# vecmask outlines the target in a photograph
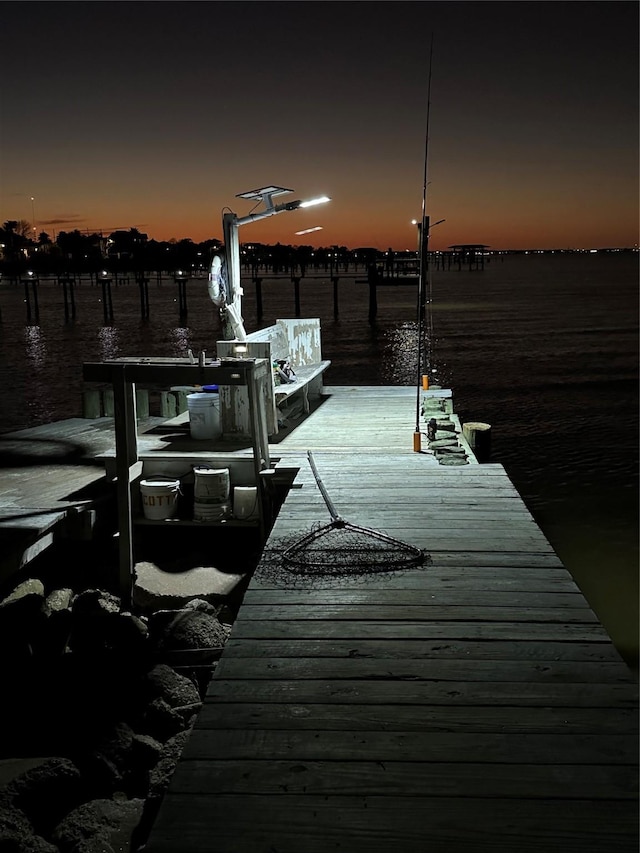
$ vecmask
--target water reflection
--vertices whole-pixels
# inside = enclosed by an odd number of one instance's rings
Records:
[[[120,351],[118,336],[118,330],[110,326],[100,327],[98,334],[98,338],[100,349],[101,361],[117,358]]]
[[[46,364],[47,352],[45,340],[40,326],[26,326],[24,330],[25,338],[25,350],[27,358],[32,368],[36,370],[42,370]]]
[[[384,334],[386,338],[383,363],[381,369],[382,382],[398,385],[414,385],[418,380],[417,372],[418,368],[417,354],[418,348],[418,327],[416,322],[406,322],[401,325],[391,329]],[[433,353],[437,339],[433,338],[430,348],[428,338],[425,342],[428,352],[422,356],[421,373],[428,373],[430,384],[442,385],[446,371],[443,365],[435,365]]]
[[[176,327],[170,330],[173,340],[173,354],[182,357],[186,355],[188,350],[192,348],[191,341],[191,330],[187,327]]]

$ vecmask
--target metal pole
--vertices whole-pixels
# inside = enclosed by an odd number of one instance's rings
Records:
[[[427,200],[428,146],[429,140],[430,105],[431,81],[432,77],[433,39],[432,34],[430,51],[427,92],[427,104],[424,157],[422,212],[420,230],[420,253],[418,298],[417,339],[417,370],[416,393],[416,419],[413,443],[414,452],[420,452],[421,448],[420,417],[420,410],[422,379],[422,357],[424,326],[424,309],[426,298],[425,294],[428,242],[429,220],[426,214]]]

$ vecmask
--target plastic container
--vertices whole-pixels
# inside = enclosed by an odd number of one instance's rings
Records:
[[[194,467],[194,500],[205,503],[217,503],[228,501],[230,494],[230,473],[229,468],[223,468],[219,469],[203,467]]]
[[[216,438],[222,435],[219,407],[219,394],[214,392],[199,392],[187,395],[187,400],[191,437],[199,440]]]
[[[194,466],[194,521],[213,521],[220,520],[229,516],[231,512],[230,497],[230,472],[228,468],[212,468],[205,466]]]
[[[258,496],[257,487],[253,486],[240,486],[233,489],[233,514],[236,519],[245,521],[257,519],[259,517]]]
[[[172,478],[160,476],[156,476],[141,480],[140,484],[143,512],[145,518],[155,520],[161,520],[175,517],[177,509],[178,496],[180,492],[180,481]]]

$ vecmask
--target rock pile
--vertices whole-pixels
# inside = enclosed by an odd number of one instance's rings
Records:
[[[456,425],[447,409],[450,400],[428,397],[423,400],[422,413],[424,418],[427,422],[427,434],[428,446],[440,465],[454,466],[467,465],[469,461],[466,451],[459,441],[459,434]]]
[[[0,604],[0,642],[5,664],[2,682],[5,720],[0,737],[0,849],[20,853],[131,853],[141,849],[200,708],[212,671],[231,630],[231,613],[224,605],[193,598],[175,610],[161,610],[143,616],[124,609],[119,598],[106,590],[88,589],[76,594],[66,587],[47,591],[39,579],[21,582]],[[199,665],[191,664],[194,652]]]

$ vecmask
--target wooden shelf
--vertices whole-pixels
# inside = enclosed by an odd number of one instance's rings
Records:
[[[121,594],[124,600],[131,601],[134,568],[133,537],[134,527],[143,526],[205,527],[213,529],[232,527],[256,529],[265,534],[265,506],[261,473],[270,468],[269,447],[264,406],[258,388],[271,374],[271,364],[264,358],[241,359],[229,358],[192,365],[188,359],[136,358],[128,357],[83,365],[83,379],[88,382],[112,383],[114,395],[114,419],[116,451],[112,475],[116,480],[118,511],[118,538]],[[132,484],[138,481],[145,465],[152,459],[180,461],[189,457],[223,460],[235,451],[244,466],[249,465],[254,484],[258,489],[258,519],[249,521],[230,519],[201,522],[190,519],[147,519],[137,514],[132,495]],[[186,433],[177,436],[179,447],[151,451],[147,448],[141,452],[137,431],[136,410],[136,383],[168,388],[175,385],[201,386],[209,384],[247,387],[248,413],[251,429],[250,441],[241,446],[235,441],[214,440],[193,442]],[[147,445],[150,437],[144,436],[141,445]]]
[[[183,527],[188,526],[201,528],[206,527],[218,528],[223,527],[241,527],[255,529],[260,526],[260,519],[244,520],[232,518],[222,520],[202,521],[197,521],[193,519],[167,518],[169,519],[151,519],[136,516],[133,520],[133,524],[137,526],[166,526]]]

